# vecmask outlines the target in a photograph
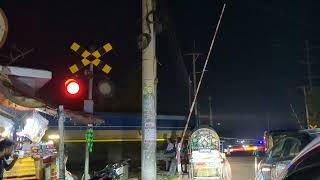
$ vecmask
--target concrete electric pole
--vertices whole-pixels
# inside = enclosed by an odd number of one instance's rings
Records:
[[[146,36],[151,37],[144,48],[142,50],[142,128],[142,135],[141,158],[142,159],[141,176],[142,180],[155,180],[157,175],[156,168],[156,140],[157,136],[156,121],[156,81],[156,76],[157,72],[156,67],[157,66],[155,52],[155,43],[154,24],[149,22],[153,22],[154,16],[152,12],[154,10],[153,5],[153,0],[142,0],[142,34]]]
[[[196,68],[196,62],[198,58],[202,55],[205,55],[201,53],[197,53],[196,50],[196,46],[195,48],[196,44],[194,40],[193,48],[193,52],[191,53],[185,54],[188,56],[192,56],[192,67],[193,83],[193,97],[195,97],[195,95],[197,87],[197,80],[196,73],[197,75]],[[194,105],[195,112],[194,110],[195,114],[196,122],[196,126],[199,126],[200,124],[198,109],[198,105],[196,100],[195,103],[195,107]]]
[[[306,65],[307,67],[307,77],[308,85],[306,85],[303,87],[304,99],[306,115],[306,127],[309,128],[310,122],[310,116],[309,111],[310,107],[308,107],[307,97],[312,93],[313,85],[313,79],[318,78],[318,77],[313,76],[312,71],[312,65],[314,64],[312,61],[311,55],[310,55],[312,50],[315,49],[319,49],[320,47],[318,47],[310,45],[309,41],[307,39],[305,42],[305,61],[301,62],[301,63]]]
[[[309,84],[309,88],[311,92],[313,87],[312,78],[312,72],[311,68],[310,55],[310,50],[309,43],[306,39],[305,43],[306,57],[307,71],[307,75]]]
[[[65,172],[64,155],[64,121],[65,123],[64,109],[62,105],[60,105],[58,109],[58,113],[59,117],[58,121],[59,133],[59,169],[59,175],[58,179],[60,180],[64,180],[65,178]]]
[[[212,106],[212,99],[210,95],[208,99],[209,103],[209,124],[213,129],[214,123],[213,125],[213,121]]]

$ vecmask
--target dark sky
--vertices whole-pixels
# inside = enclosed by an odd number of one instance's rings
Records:
[[[302,112],[302,93],[296,88],[304,84],[305,74],[305,66],[297,63],[305,58],[304,43],[309,39],[311,46],[320,44],[318,16],[319,2],[310,0],[290,1],[267,1],[245,0],[241,1],[229,0],[227,5],[216,42],[200,94],[201,111],[204,115],[208,113],[207,97],[212,95],[215,120],[221,123],[219,130],[226,135],[251,137],[260,135],[267,127],[267,119],[270,119],[270,125],[272,129],[296,127],[297,123],[290,114],[290,102],[296,107],[298,112]],[[2,55],[8,53],[8,48],[14,44],[23,49],[35,48],[35,52],[29,55],[15,64],[46,69],[53,71],[53,80],[38,94],[51,104],[65,104],[73,109],[80,109],[82,105],[81,98],[72,99],[65,97],[61,88],[65,78],[72,76],[68,71],[68,67],[81,58],[68,49],[71,43],[75,41],[86,47],[92,45],[101,46],[106,42],[112,43],[115,51],[101,58],[114,68],[109,76],[115,85],[116,91],[114,98],[101,98],[96,94],[96,111],[109,111],[136,112],[140,111],[141,97],[141,55],[136,46],[136,39],[140,31],[141,4],[131,0],[122,1],[118,0],[81,2],[72,0],[64,1],[23,1],[11,0],[2,2],[1,6],[8,16],[10,29],[6,47],[1,50]],[[168,6],[169,12],[182,53],[191,52],[194,39],[197,50],[203,53],[207,53],[216,24],[224,1],[186,1],[170,0]],[[184,115],[187,113],[188,95],[184,76],[180,74],[182,68],[168,48],[168,36],[165,29],[158,37],[158,58],[162,65],[159,69],[159,113]],[[316,62],[318,58],[317,52],[311,51],[312,61]],[[188,57],[184,57],[188,71],[192,68]],[[205,58],[201,58],[198,64],[197,70],[202,69]],[[97,70],[97,81],[106,77]],[[317,73],[317,66],[313,65],[313,71]],[[85,89],[81,97],[85,97]],[[80,78],[86,82],[80,74]]]

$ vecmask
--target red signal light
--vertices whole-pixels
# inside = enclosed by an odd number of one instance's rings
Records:
[[[69,94],[74,95],[78,93],[80,91],[80,87],[78,83],[75,79],[67,79],[69,80],[65,81],[65,86],[66,90]]]

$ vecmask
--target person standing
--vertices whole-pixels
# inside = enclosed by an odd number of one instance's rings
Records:
[[[3,178],[4,168],[7,172],[8,171],[13,167],[16,162],[18,158],[18,156],[17,155],[13,155],[13,160],[12,162],[8,164],[6,160],[9,159],[10,156],[12,156],[12,152],[14,148],[14,142],[8,139],[5,139],[0,142],[0,180],[4,179]]]

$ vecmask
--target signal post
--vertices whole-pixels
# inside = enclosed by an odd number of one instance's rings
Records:
[[[87,74],[86,74],[89,78],[88,99],[84,101],[84,111],[87,113],[93,114],[94,109],[93,94],[93,77],[94,79],[93,67],[95,66],[100,69],[106,74],[109,74],[112,68],[107,64],[103,63],[99,58],[113,49],[110,43],[105,44],[104,46],[99,49],[92,52],[89,51],[83,48],[78,44],[74,42],[71,46],[70,49],[77,53],[78,54],[82,57],[81,61],[69,67],[70,72],[74,74],[78,72],[80,69],[89,65],[89,70]],[[85,157],[84,180],[88,180],[90,178],[89,175],[89,153],[92,152],[93,135],[92,124],[88,124],[88,128],[86,134],[86,140]]]

